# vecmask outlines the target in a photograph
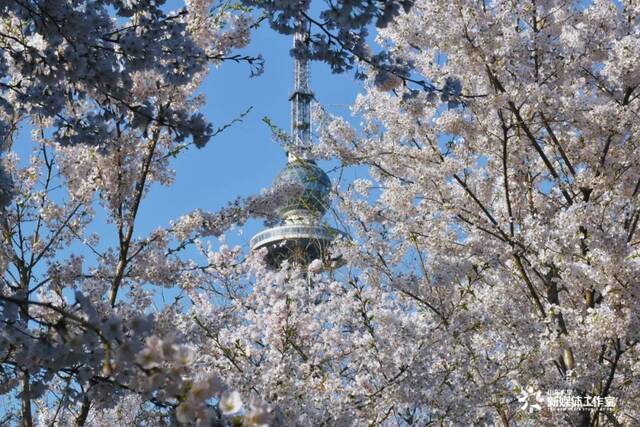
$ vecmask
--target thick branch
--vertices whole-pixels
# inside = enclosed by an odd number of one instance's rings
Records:
[[[122,281],[127,264],[128,252],[130,248],[130,244],[133,234],[135,222],[146,183],[151,163],[159,137],[159,130],[155,130],[153,137],[149,143],[149,147],[147,155],[143,162],[140,177],[135,189],[134,200],[129,215],[126,233],[120,242],[120,255],[111,289],[110,298],[111,307],[115,306],[118,291]]]

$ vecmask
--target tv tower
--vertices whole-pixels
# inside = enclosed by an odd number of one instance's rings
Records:
[[[287,164],[275,178],[274,186],[294,186],[302,189],[302,193],[293,196],[282,204],[277,210],[281,223],[256,234],[250,241],[251,250],[267,249],[267,263],[277,269],[285,260],[296,266],[304,267],[317,258],[322,260],[327,267],[336,262],[329,259],[327,247],[337,237],[343,233],[323,223],[322,218],[328,206],[331,182],[328,176],[310,157],[311,137],[311,100],[315,97],[309,86],[309,64],[305,50],[309,49],[309,24],[307,20],[300,19],[293,38],[293,45],[296,52],[294,59],[294,89],[290,97],[291,105],[291,137],[287,146]]]

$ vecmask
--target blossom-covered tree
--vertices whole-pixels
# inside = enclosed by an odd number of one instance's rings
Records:
[[[169,304],[159,313],[150,313],[152,293],[142,289],[142,285],[171,286],[188,267],[179,259],[180,243],[168,245],[176,229],[158,229],[144,238],[133,233],[139,209],[151,183],[170,184],[173,176],[168,161],[191,144],[202,147],[215,132],[197,110],[204,100],[193,93],[212,65],[227,60],[244,61],[259,67],[261,59],[233,54],[231,50],[246,46],[254,20],[249,13],[229,4],[215,6],[206,1],[189,1],[183,9],[168,13],[159,1],[21,1],[0,3],[0,135],[3,150],[0,201],[1,224],[0,269],[3,278],[0,287],[0,424],[43,425],[165,424],[220,419],[238,413],[237,396],[211,368],[194,363],[194,346],[169,332],[182,320],[180,303]],[[267,197],[240,202],[217,214],[199,214],[199,225],[215,235],[252,212],[270,209]],[[32,130],[32,158],[20,160],[15,151],[17,129],[26,125]],[[99,209],[114,227],[114,237],[92,235],[86,230],[95,220]],[[114,247],[102,249],[101,240],[117,242]],[[218,398],[220,409],[205,402]],[[77,255],[80,247],[94,257]]]
[[[205,1],[189,1],[185,10],[169,14],[152,1],[23,2],[0,2],[5,18],[0,23],[0,116],[6,153],[2,175],[2,245],[0,249],[0,389],[4,421],[33,425],[218,425],[228,423],[251,425],[635,425],[640,420],[639,285],[640,151],[636,150],[640,45],[636,5],[629,2],[494,1],[334,1],[311,25],[312,58],[327,60],[337,72],[356,64],[368,87],[353,109],[364,118],[361,130],[318,110],[318,156],[369,167],[369,178],[337,184],[334,208],[349,238],[337,242],[334,249],[346,264],[333,272],[316,260],[307,266],[283,264],[279,270],[267,267],[263,253],[208,242],[251,215],[269,217],[282,198],[296,196],[290,188],[235,202],[218,213],[195,211],[143,237],[135,234],[136,217],[151,182],[171,184],[170,159],[188,144],[202,145],[214,132],[197,110],[201,100],[192,96],[211,62],[231,57],[257,63],[229,52],[247,43],[252,20],[236,8],[211,10]],[[289,33],[292,19],[307,11],[308,1],[245,1],[266,10],[273,28]],[[554,411],[536,395],[562,390],[584,401],[615,401],[614,407],[595,406],[579,412]],[[20,123],[29,119],[35,151],[24,167],[11,148]],[[88,231],[99,209],[116,226],[115,246],[107,249]],[[379,43],[387,50],[374,56],[364,43],[364,27],[377,22]],[[161,307],[152,307],[153,289],[178,288],[180,298]],[[87,255],[70,254],[80,244]]]
[[[393,63],[412,65],[411,74],[384,67],[367,68],[367,91],[355,103],[354,111],[363,117],[363,129],[355,129],[343,119],[318,112],[319,156],[340,158],[344,165],[368,165],[370,178],[344,184],[337,193],[337,209],[352,238],[336,245],[347,266],[335,272],[321,272],[312,264],[307,272],[288,266],[272,272],[236,250],[207,251],[212,278],[205,288],[192,288],[197,326],[205,331],[203,346],[212,350],[210,362],[244,393],[256,392],[292,424],[309,425],[636,425],[640,419],[639,358],[639,221],[640,163],[638,147],[639,78],[637,6],[630,2],[485,2],[421,0],[377,34]],[[207,296],[224,294],[224,306]]]
[[[363,383],[352,403],[371,403],[365,416],[377,422],[390,416],[422,424],[428,421],[467,425],[473,423],[512,425],[636,425],[640,419],[639,360],[640,320],[638,315],[640,266],[638,248],[640,173],[638,127],[640,68],[636,60],[640,47],[638,7],[634,2],[488,1],[437,1],[423,0],[377,35],[398,59],[415,67],[410,77],[380,71],[381,78],[371,77],[368,92],[357,100],[355,110],[364,116],[366,126],[359,135],[341,119],[326,117],[321,132],[322,152],[338,156],[347,164],[369,164],[371,179],[354,182],[340,202],[360,246],[344,249],[361,288],[373,296],[364,299],[362,325],[371,331],[369,367],[349,353],[341,367],[355,369]],[[554,411],[543,402],[536,408],[526,395],[565,390],[591,407],[579,412]],[[617,403],[606,411],[598,402],[606,400]],[[388,304],[402,314],[385,316]],[[379,351],[391,342],[392,352]],[[412,325],[405,332],[399,324]]]

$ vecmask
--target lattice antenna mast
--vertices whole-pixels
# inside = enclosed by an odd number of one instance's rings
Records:
[[[309,22],[305,19],[301,18],[294,33],[293,42],[293,46],[296,51],[294,59],[294,87],[293,92],[290,98],[291,104],[291,141],[288,150],[288,159],[290,163],[297,160],[310,160],[309,155],[311,144],[311,102],[314,96],[309,86],[310,74],[308,56],[310,33]]]

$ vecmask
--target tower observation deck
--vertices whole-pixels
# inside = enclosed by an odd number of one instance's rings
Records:
[[[309,87],[309,64],[304,52],[308,48],[309,29],[307,20],[300,20],[293,38],[294,48],[296,52],[294,63],[294,89],[290,97],[291,107],[291,136],[287,146],[287,164],[276,177],[274,186],[294,186],[302,190],[284,202],[277,211],[282,223],[256,234],[250,241],[251,250],[267,249],[267,262],[276,269],[285,260],[298,266],[305,266],[315,259],[320,259],[328,266],[335,265],[335,260],[329,259],[328,248],[331,242],[343,233],[323,223],[322,218],[328,206],[331,182],[328,176],[310,157],[311,137],[311,120],[310,105],[314,96]]]

